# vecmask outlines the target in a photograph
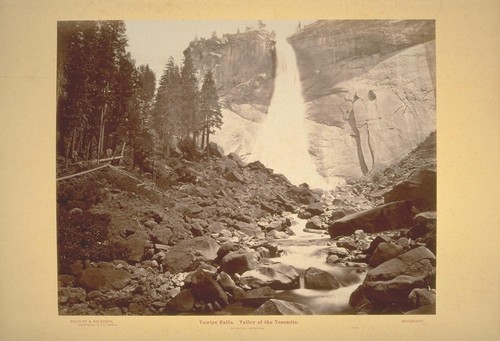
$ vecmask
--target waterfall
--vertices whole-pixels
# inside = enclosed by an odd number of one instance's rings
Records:
[[[276,172],[285,175],[289,181],[296,185],[306,182],[312,187],[317,187],[326,189],[332,186],[318,173],[314,159],[309,152],[308,125],[305,115],[306,111],[294,50],[286,40],[286,34],[276,30],[277,37],[276,48],[277,63],[274,93],[268,111],[267,117],[258,131],[250,159],[258,160]]]

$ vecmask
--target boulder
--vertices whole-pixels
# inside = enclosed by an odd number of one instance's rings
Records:
[[[133,262],[140,262],[144,255],[145,249],[148,246],[149,242],[145,238],[138,236],[126,240],[124,243],[125,246],[129,248],[131,252],[127,260]]]
[[[306,208],[306,211],[310,213],[312,216],[316,216],[321,214],[325,212],[324,211],[323,204],[320,202],[310,203]]]
[[[308,220],[305,226],[306,228],[311,229],[315,229],[319,230],[322,229],[322,221],[320,217],[316,216],[315,216]]]
[[[166,252],[165,257],[162,262],[164,269],[175,273],[189,271],[195,269],[200,261],[211,261],[215,260],[219,246],[215,240],[206,236],[198,237],[191,239],[182,241],[171,248]]]
[[[155,243],[170,245],[172,242],[173,238],[173,234],[171,229],[167,227],[163,226],[156,226],[150,233],[150,237],[154,244]]]
[[[328,290],[340,288],[340,285],[336,278],[330,273],[320,269],[313,267],[311,267],[305,270],[305,288],[310,289],[324,289]]]
[[[220,233],[221,231],[226,229],[226,227],[223,223],[219,222],[213,222],[208,226],[207,231],[211,233]]]
[[[432,290],[425,288],[419,288],[412,290],[408,298],[409,298],[410,304],[413,309],[415,309],[428,305],[432,305],[436,303],[436,295],[434,290]]]
[[[131,274],[124,270],[120,270],[100,268],[87,268],[81,272],[77,279],[76,284],[84,288],[88,291],[103,289],[103,288],[107,289],[118,290],[122,289],[129,284],[131,278]]]
[[[241,284],[247,285],[252,288],[256,288],[266,286],[268,286],[276,290],[286,290],[299,288],[300,284],[299,280],[300,278],[299,274],[293,266],[288,265],[281,263],[274,263],[266,265],[262,265],[257,269],[248,271],[242,274],[240,281]]]
[[[259,264],[257,258],[251,253],[242,249],[227,253],[222,259],[220,265],[221,270],[229,274],[237,273],[241,274],[249,270],[253,270],[257,268]]]
[[[189,312],[193,310],[195,304],[195,300],[190,290],[189,289],[185,289],[168,301],[165,307],[165,311],[173,313],[178,313]]]
[[[336,221],[328,227],[328,231],[331,238],[342,236],[349,236],[359,229],[365,232],[373,233],[403,228],[411,226],[414,209],[411,201],[397,201],[359,212],[348,215]]]
[[[404,248],[402,246],[385,242],[381,242],[383,243],[379,243],[369,261],[369,266],[376,267],[381,264],[385,262],[398,256],[404,252]]]
[[[267,301],[254,312],[254,315],[313,315],[312,310],[307,306],[303,304],[290,302],[282,300],[274,299],[270,299]]]
[[[196,300],[201,300],[207,303],[212,302],[217,302],[222,308],[228,304],[228,299],[227,295],[221,287],[212,277],[209,273],[202,269],[198,269],[187,276],[185,280],[186,286],[191,289],[191,293]]]
[[[226,273],[224,271],[220,272],[216,279],[218,284],[220,285],[222,289],[230,293],[232,293],[237,287],[235,283],[231,277]]]
[[[266,236],[269,239],[285,239],[289,238],[289,235],[284,232],[273,230],[272,230],[268,232]]]
[[[415,216],[414,221],[414,226],[406,233],[407,237],[425,243],[427,248],[428,248],[434,253],[436,253],[436,249],[437,227],[436,225],[437,221],[436,212],[432,211],[421,213]]]
[[[368,306],[374,309],[383,309],[389,307],[397,306],[403,309],[408,305],[408,298],[413,289],[422,288],[433,287],[435,279],[435,256],[431,251],[424,247],[420,246],[383,263],[377,267],[368,272],[363,283],[351,296],[350,303],[357,311],[361,311]]]
[[[234,170],[229,170],[225,175],[226,179],[230,181],[242,183],[245,183],[245,179],[238,171]]]
[[[275,298],[275,294],[274,290],[267,286],[263,287],[257,288],[245,292],[241,300],[243,306],[247,306],[258,307],[265,303],[267,300]]]
[[[233,152],[232,152],[228,154],[228,158],[234,161],[238,164],[239,167],[244,167],[246,165],[245,162],[242,161],[241,157],[237,154]]]
[[[421,211],[436,211],[436,170],[418,169],[411,173],[408,179],[398,184],[384,195],[384,202],[386,203],[404,200],[411,200],[414,206]]]

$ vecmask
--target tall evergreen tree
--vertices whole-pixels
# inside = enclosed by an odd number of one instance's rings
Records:
[[[124,126],[130,107],[129,102],[135,91],[137,83],[134,79],[135,71],[134,62],[126,51],[127,39],[125,33],[125,24],[121,21],[77,21],[58,23],[58,83],[57,93],[58,97],[57,116],[59,140],[58,147],[58,153],[67,157],[77,155],[87,159],[102,155],[102,151],[108,148],[114,149],[120,140],[124,139],[124,133],[128,130]]]
[[[219,99],[212,72],[208,71],[205,75],[200,96],[200,109],[203,120],[202,148],[204,148],[206,137],[206,145],[209,146],[209,138],[211,133],[214,133],[214,129],[216,128],[220,129],[222,123],[222,117],[221,108],[219,103]]]
[[[156,130],[165,149],[167,156],[170,154],[170,148],[173,136],[184,133],[180,130],[181,122],[182,103],[181,92],[181,77],[179,67],[175,64],[174,60],[171,56],[166,65],[160,81],[153,108],[153,123]]]
[[[198,98],[199,94],[193,61],[190,50],[188,47],[184,52],[184,61],[181,73],[181,98],[182,104],[181,108],[182,114],[181,122],[184,136],[188,137],[191,133],[195,144],[199,133],[201,124],[198,109]]]

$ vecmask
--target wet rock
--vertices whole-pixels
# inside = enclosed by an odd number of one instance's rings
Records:
[[[267,300],[275,298],[275,294],[274,290],[267,286],[263,287],[257,288],[245,292],[241,300],[243,306],[247,306],[258,307],[265,303]]]
[[[220,265],[221,270],[230,274],[238,273],[241,274],[249,270],[252,270],[257,268],[259,264],[257,259],[254,254],[241,249],[239,250],[227,253],[222,259]]]
[[[189,312],[194,309],[195,301],[194,297],[189,289],[184,289],[177,295],[168,301],[165,307],[165,311],[172,313],[176,313]]]
[[[360,228],[365,232],[373,233],[402,228],[411,226],[413,215],[413,204],[409,201],[399,201],[393,202],[367,210],[352,214],[338,220],[329,226],[328,231],[331,238],[350,235]]]
[[[269,232],[268,232],[266,236],[269,239],[277,239],[277,240],[281,239],[285,239],[289,238],[289,235],[284,232],[273,230]]]
[[[286,290],[298,288],[300,287],[299,279],[300,277],[296,269],[292,266],[281,263],[274,263],[266,265],[262,265],[257,269],[248,271],[242,274],[239,282],[252,288],[256,288],[266,286],[268,286],[276,290]]]
[[[382,236],[378,235],[380,236],[376,236],[374,240],[370,243],[369,247],[365,250],[364,249],[364,253],[368,255],[372,255],[380,243],[384,243],[382,242],[389,243],[391,240],[391,238],[387,236]]]
[[[430,249],[432,252],[436,253],[436,247],[437,229],[436,222],[437,218],[436,216],[436,212],[423,212],[414,217],[414,226],[407,232],[406,236],[413,240],[417,240],[426,244],[426,247]]]
[[[282,300],[274,299],[270,299],[256,310],[253,315],[313,315],[312,310],[307,306],[302,304],[290,302]]]
[[[99,268],[89,268],[84,270],[77,279],[77,285],[82,287],[89,291],[103,288],[115,290],[119,290],[125,287],[130,282],[131,278],[131,274],[124,270],[107,269]]]
[[[340,285],[336,278],[330,273],[320,269],[313,267],[311,267],[305,270],[305,288],[310,289],[324,289],[328,290],[340,288]]]
[[[322,229],[322,221],[320,217],[319,216],[315,216],[308,220],[305,226],[306,228],[311,229],[315,229],[319,230]]]
[[[402,246],[385,242],[383,242],[378,244],[378,245],[370,259],[369,264],[370,266],[375,267],[385,262],[398,256],[404,252],[404,248]]]

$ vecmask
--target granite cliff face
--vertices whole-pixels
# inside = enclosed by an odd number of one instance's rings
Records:
[[[204,39],[191,42],[190,46],[195,66],[199,74],[200,80],[209,69],[213,72],[222,102],[224,107],[247,119],[258,122],[262,120],[261,116],[266,114],[272,96],[274,85],[273,81],[274,73],[274,45],[273,34],[264,30],[254,30],[249,32],[234,34],[224,34],[223,38]]]
[[[306,133],[310,144],[309,151],[313,156],[319,174],[326,178],[356,178],[397,161],[406,155],[436,129],[435,64],[435,26],[433,20],[381,20],[335,21],[317,21],[289,36],[288,41],[295,51],[306,108]],[[266,116],[273,95],[276,64],[275,34],[262,29],[249,32],[225,35],[221,38],[194,41],[190,45],[200,77],[211,68],[214,73],[223,105],[224,123],[221,131],[217,131],[212,140],[223,146],[226,153],[236,152],[242,155],[251,153],[260,127]]]
[[[382,167],[401,158],[414,148],[436,129],[435,106],[435,38],[434,20],[405,20],[401,21],[320,21],[310,25],[291,36],[288,40],[295,50],[307,108],[307,116],[310,120],[310,151],[315,157],[319,172],[324,176],[358,177],[376,168]]]

